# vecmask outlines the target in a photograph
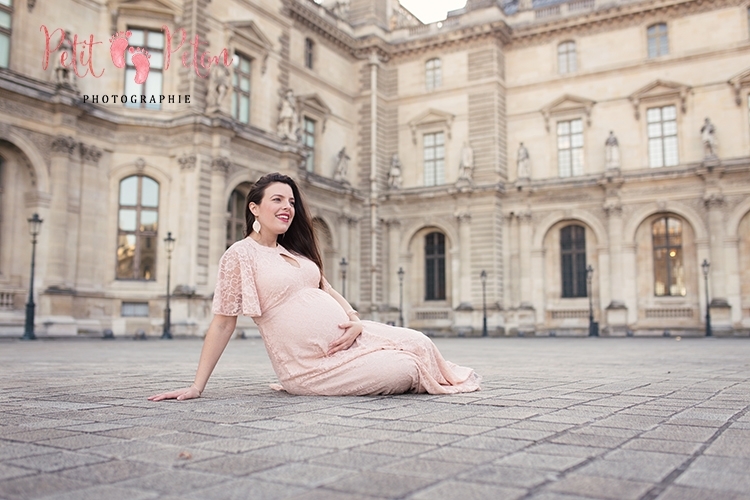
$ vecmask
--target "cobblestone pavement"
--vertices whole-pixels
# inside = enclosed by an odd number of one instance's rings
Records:
[[[750,490],[750,339],[539,338],[435,340],[447,359],[476,368],[485,378],[482,392],[450,396],[410,395],[391,397],[302,397],[274,392],[267,387],[275,379],[260,339],[232,340],[202,398],[187,402],[148,403],[147,395],[190,384],[202,344],[197,340],[97,340],[0,341],[0,499],[276,499],[365,499],[369,498],[462,499],[749,499]]]

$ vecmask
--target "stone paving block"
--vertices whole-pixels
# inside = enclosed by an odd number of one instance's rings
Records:
[[[405,474],[424,477],[441,479],[454,476],[462,472],[475,468],[474,464],[460,464],[436,460],[426,459],[423,457],[417,457],[404,460],[394,461],[377,469],[378,472],[397,474]]]
[[[621,461],[597,459],[583,466],[575,471],[584,475],[603,477],[611,477],[621,479],[653,483],[659,483],[675,469],[674,465],[667,463],[664,464],[651,462],[629,461]]]
[[[655,429],[642,433],[641,438],[663,439],[673,441],[694,441],[701,442],[706,440],[713,436],[716,432],[716,428],[710,428],[694,426],[688,426],[664,424]]]
[[[299,441],[299,444],[306,446],[327,448],[334,449],[345,449],[360,446],[371,443],[372,440],[332,435],[330,436],[319,436]]]
[[[55,429],[20,430],[19,432],[5,433],[4,429],[0,429],[0,436],[3,440],[21,442],[27,442],[31,443],[46,440],[58,438],[76,436],[82,434],[77,432]]]
[[[35,499],[55,494],[61,494],[66,492],[79,490],[92,486],[88,483],[67,479],[68,478],[57,477],[52,480],[40,480],[38,475],[15,478],[0,482],[0,498],[8,500],[24,500]]]
[[[639,437],[628,442],[622,446],[622,450],[635,450],[659,452],[682,455],[692,455],[701,447],[702,443],[686,441],[675,441],[648,439]]]
[[[353,429],[337,434],[342,437],[351,437],[361,439],[365,439],[373,441],[389,440],[407,437],[414,433],[402,431],[380,429],[364,428],[359,429]]]
[[[717,438],[704,452],[705,455],[716,455],[739,458],[746,459],[750,458],[750,439],[743,437],[745,432],[750,432],[742,430],[733,432],[728,428],[724,433]],[[0,448],[0,453],[2,453],[2,448]],[[744,432],[739,435],[740,431]]]
[[[637,500],[653,487],[650,483],[604,477],[590,476],[577,473],[572,473],[559,481],[546,486],[545,489],[549,491],[573,494],[600,499],[623,500]]]
[[[602,448],[583,446],[561,444],[559,443],[539,443],[528,447],[525,451],[532,453],[536,453],[546,455],[557,455],[573,457],[582,457],[586,458],[598,456],[608,451],[608,448]]]
[[[64,451],[40,455],[28,456],[3,462],[8,465],[46,472],[54,472],[69,468],[96,463],[103,462],[108,459],[96,455]]]
[[[525,490],[517,488],[512,488],[489,484],[479,484],[452,480],[448,480],[420,491],[406,498],[417,500],[432,500],[436,499],[445,500],[481,500],[494,499],[513,500],[522,498],[525,494]]]
[[[223,500],[276,500],[294,498],[304,493],[307,488],[286,484],[271,483],[249,478],[242,478],[198,490],[198,491],[175,498],[175,500]]]
[[[374,453],[368,453],[357,451],[346,450],[344,451],[326,454],[322,456],[309,459],[307,462],[315,464],[335,466],[352,470],[362,470],[371,469],[373,470],[382,465],[390,463],[397,459],[390,455],[386,455]]]
[[[689,457],[685,455],[646,451],[625,449],[617,449],[604,455],[603,459],[614,461],[637,463],[652,464],[655,466],[665,465],[676,468],[686,461]]]
[[[621,414],[612,415],[600,420],[596,421],[592,426],[596,427],[600,426],[604,427],[608,427],[643,430],[646,431],[654,428],[666,419],[659,417],[631,415],[620,413]]]
[[[483,466],[459,475],[459,479],[475,482],[495,483],[507,487],[519,487],[529,489],[551,480],[555,480],[557,477],[556,472],[544,470],[537,470],[492,464]]]
[[[292,484],[309,488],[313,488],[334,482],[351,474],[352,472],[344,469],[321,465],[294,463],[281,465],[252,474],[251,478],[274,483]]]
[[[169,446],[154,450],[129,456],[128,460],[143,462],[160,466],[182,466],[194,460],[201,460],[223,455],[216,451],[197,448],[194,446],[185,446],[181,447],[173,446]]]
[[[0,441],[0,461],[25,457],[35,455],[40,455],[52,453],[59,451],[57,449],[45,446],[40,446],[35,444],[19,443],[4,441]]]
[[[662,494],[657,497],[658,500],[735,500],[747,500],[749,496],[745,493],[734,493],[726,491],[689,487],[677,485],[671,485]]]
[[[392,455],[396,457],[408,457],[424,453],[432,450],[437,447],[433,445],[396,441],[379,441],[364,445],[354,448],[355,451],[367,453],[378,453],[388,455]]]
[[[547,431],[555,433],[575,428],[574,424],[537,421],[535,420],[521,420],[523,421],[518,421],[506,427],[514,429],[523,429]]]
[[[556,455],[546,455],[522,451],[498,459],[493,462],[498,465],[503,466],[528,468],[536,470],[563,471],[580,464],[589,459],[582,457],[575,457]]]
[[[569,432],[550,439],[549,442],[575,445],[586,446],[590,446],[604,448],[615,448],[627,441],[629,438],[581,433],[573,433]]]
[[[455,422],[432,426],[427,432],[431,432],[445,434],[456,434],[466,436],[475,435],[485,433],[494,429],[494,427],[482,426],[467,425],[462,422]]]
[[[281,444],[253,450],[245,453],[248,456],[267,457],[271,459],[292,462],[306,460],[321,455],[330,454],[332,450],[324,448],[309,447],[294,443],[283,443]]]
[[[472,436],[451,444],[450,447],[467,448],[492,451],[506,454],[514,452],[529,446],[532,442],[528,441],[480,436]]]
[[[287,421],[272,419],[265,419],[256,421],[248,422],[242,424],[238,424],[238,426],[243,427],[247,427],[262,430],[284,430],[298,427],[299,423]]]
[[[272,459],[268,457],[250,456],[243,454],[231,454],[208,459],[188,462],[184,467],[185,469],[196,470],[214,474],[238,476],[247,476],[252,473],[275,467],[282,465],[285,461]]]
[[[168,446],[143,440],[136,440],[132,441],[126,441],[119,444],[99,446],[86,449],[86,453],[94,454],[106,457],[121,459],[138,454],[158,451],[169,447]]]
[[[200,490],[219,483],[225,482],[226,478],[220,475],[210,474],[192,470],[175,469],[160,471],[150,475],[117,483],[118,487],[130,487],[143,490],[154,491],[165,494],[187,494],[196,490]]]
[[[525,429],[521,429],[513,427],[502,427],[504,428],[495,429],[485,433],[484,435],[490,437],[513,439],[517,440],[538,441],[547,438],[556,434],[554,431],[548,431]]]
[[[80,435],[51,439],[37,442],[41,445],[70,450],[78,450],[97,446],[110,445],[115,445],[123,443],[122,439],[91,434],[80,434]]]
[[[734,493],[743,493],[747,494],[750,490],[750,475],[747,470],[742,473],[736,473],[724,470],[715,470],[697,469],[691,467],[676,479],[675,484],[683,486],[694,487],[704,489],[712,489],[720,491],[726,491]]]
[[[152,474],[156,471],[152,465],[136,462],[124,460],[110,460],[110,461],[77,467],[61,471],[59,475],[66,478],[96,484],[108,484]]]
[[[27,469],[16,467],[9,465],[0,463],[0,481],[17,477],[33,474],[34,471]]]
[[[139,500],[157,499],[160,495],[156,492],[139,490],[135,488],[124,488],[108,485],[100,485],[92,487],[44,497],[43,500]]]
[[[390,498],[396,498],[403,497],[437,482],[437,479],[431,478],[412,476],[388,474],[384,474],[379,472],[365,471],[351,474],[333,483],[329,483],[326,487],[335,490],[366,495],[376,491],[378,496],[382,496]]]

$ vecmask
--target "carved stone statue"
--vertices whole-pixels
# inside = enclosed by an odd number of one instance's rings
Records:
[[[337,155],[337,159],[336,168],[334,175],[334,180],[341,182],[348,182],[347,176],[348,170],[348,163],[350,159],[346,152],[345,147],[342,148]]]
[[[229,85],[230,81],[228,68],[220,64],[216,64],[211,68],[208,97],[207,100],[209,109],[221,109],[224,99],[226,96],[229,89]]]
[[[474,155],[473,150],[468,141],[465,141],[462,148],[461,153],[461,159],[459,167],[459,178],[471,180],[473,171],[474,163]]]
[[[619,143],[612,130],[609,134],[605,142],[605,165],[607,169],[612,169],[620,167],[620,158]]]
[[[285,139],[297,140],[297,133],[299,118],[297,110],[296,101],[292,89],[286,90],[279,106],[280,112],[277,127],[277,131],[278,135]]]
[[[701,133],[701,138],[704,149],[704,157],[708,158],[717,156],[717,143],[715,135],[715,127],[707,116],[700,131]]]
[[[402,184],[402,166],[397,154],[395,152],[392,156],[388,179],[388,184],[391,189],[400,189]]]
[[[71,89],[76,89],[75,74],[71,66],[74,58],[72,42],[70,36],[70,32],[66,30],[60,46],[55,55],[55,77],[57,85]],[[65,64],[69,66],[67,67],[63,66],[61,59],[62,53],[67,53]]]
[[[527,149],[521,141],[518,149],[517,158],[517,175],[519,179],[530,179],[530,158],[529,153]]]

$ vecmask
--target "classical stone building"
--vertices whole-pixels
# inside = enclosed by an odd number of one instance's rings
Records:
[[[424,25],[394,0],[191,0],[0,1],[0,332],[21,333],[30,272],[31,246],[26,219],[36,212],[42,217],[34,284],[38,335],[94,334],[110,327],[118,335],[161,332],[170,261],[173,331],[198,336],[206,330],[219,258],[227,246],[244,235],[244,197],[259,175],[278,170],[298,179],[311,206],[323,250],[326,276],[367,317],[443,334],[481,335],[485,305],[489,335],[587,333],[590,305],[604,335],[702,333],[707,304],[715,331],[738,334],[750,331],[750,8],[749,0],[470,0],[442,22]],[[169,261],[164,240],[169,233],[177,240]],[[252,321],[243,319],[238,328],[252,330]],[[710,262],[707,282],[700,264]]]

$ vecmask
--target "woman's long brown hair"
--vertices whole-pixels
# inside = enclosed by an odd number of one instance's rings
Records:
[[[246,229],[246,237],[250,235],[255,218],[249,208],[251,202],[260,205],[267,187],[273,183],[284,183],[291,187],[295,201],[294,208],[295,213],[289,228],[285,234],[277,236],[277,243],[282,244],[287,249],[307,258],[316,264],[320,270],[322,278],[323,274],[322,260],[313,227],[312,221],[301,193],[293,179],[277,172],[262,176],[251,189],[247,196],[245,209]]]

